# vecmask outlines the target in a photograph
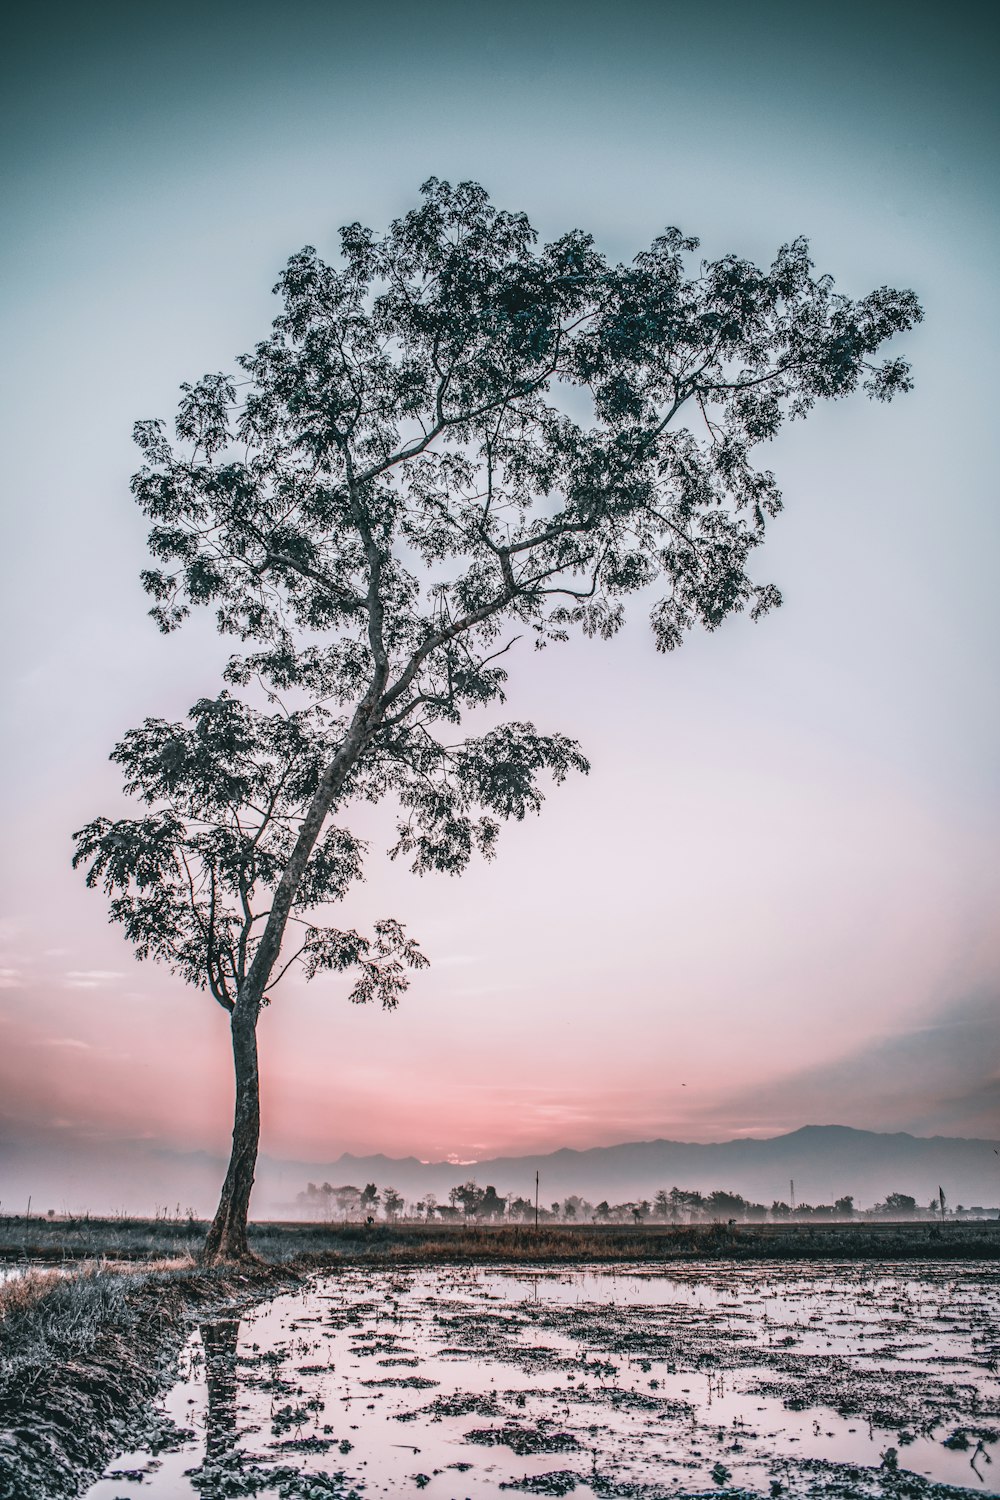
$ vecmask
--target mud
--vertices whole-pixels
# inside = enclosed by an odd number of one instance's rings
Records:
[[[311,1500],[423,1493],[444,1500],[511,1493],[608,1497],[795,1497],[799,1500],[947,1500],[996,1493],[993,1459],[1000,1456],[1000,1276],[993,1262],[801,1267],[761,1264],[543,1270],[510,1267],[397,1270],[346,1268],[237,1315],[205,1324],[186,1346],[182,1374],[158,1409],[175,1436],[157,1451],[139,1435],[87,1494],[88,1500],[175,1500],[255,1495]]]

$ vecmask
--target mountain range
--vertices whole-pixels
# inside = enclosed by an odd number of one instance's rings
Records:
[[[430,1192],[444,1203],[449,1189],[471,1179],[500,1193],[533,1198],[537,1170],[542,1206],[576,1193],[594,1203],[650,1199],[661,1188],[733,1191],[769,1206],[774,1199],[790,1202],[792,1180],[797,1203],[822,1204],[850,1193],[859,1208],[869,1207],[892,1192],[910,1193],[925,1207],[943,1186],[949,1206],[994,1206],[1000,1201],[1000,1141],[878,1133],[836,1125],[809,1126],[771,1138],[746,1138],[707,1144],[658,1139],[578,1150],[566,1148],[543,1154],[492,1158],[472,1162],[422,1161],[415,1157],[343,1154],[325,1161],[285,1160],[261,1155],[251,1211],[256,1218],[295,1217],[303,1212],[296,1198],[309,1184],[394,1186],[410,1204]],[[0,1213],[23,1213],[30,1195],[34,1211],[152,1214],[156,1208],[205,1215],[213,1212],[226,1164],[221,1153],[182,1151],[146,1141],[87,1141],[20,1136],[0,1131]]]
[[[316,1183],[393,1186],[409,1201],[432,1191],[442,1201],[451,1187],[473,1178],[481,1186],[492,1184],[501,1196],[511,1193],[533,1198],[536,1170],[543,1205],[575,1193],[594,1202],[651,1198],[658,1189],[676,1186],[709,1192],[719,1187],[769,1205],[774,1200],[827,1203],[849,1193],[860,1207],[869,1206],[892,1192],[910,1193],[924,1206],[943,1186],[949,1205],[992,1205],[1000,1201],[1000,1144],[991,1141],[937,1136],[924,1139],[904,1133],[886,1134],[830,1125],[805,1127],[777,1137],[708,1143],[655,1140],[578,1150],[564,1148],[547,1154],[485,1159],[474,1163],[424,1162],[417,1159],[343,1154],[326,1165],[262,1160],[258,1178],[261,1194],[283,1201],[288,1209],[309,1180]]]

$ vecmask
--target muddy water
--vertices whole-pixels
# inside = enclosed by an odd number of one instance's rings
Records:
[[[88,1500],[176,1500],[254,1494],[305,1498],[426,1494],[444,1500],[515,1493],[659,1497],[729,1490],[802,1497],[883,1495],[906,1481],[909,1493],[932,1495],[936,1483],[987,1496],[1000,1493],[1000,1273],[988,1263],[891,1267],[708,1266],[539,1270],[476,1267],[398,1271],[351,1269],[321,1276],[245,1316],[203,1325],[187,1346],[180,1379],[166,1397],[156,1448],[124,1454],[88,1492]]]

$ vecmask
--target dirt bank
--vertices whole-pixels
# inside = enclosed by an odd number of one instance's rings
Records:
[[[0,1312],[0,1500],[58,1500],[75,1495],[100,1473],[111,1455],[139,1437],[152,1447],[170,1441],[163,1419],[153,1414],[154,1397],[171,1375],[191,1325],[220,1307],[245,1307],[297,1280],[294,1271],[264,1265],[245,1271],[204,1272],[191,1268],[144,1270],[86,1268],[74,1276],[52,1276],[8,1297]]]

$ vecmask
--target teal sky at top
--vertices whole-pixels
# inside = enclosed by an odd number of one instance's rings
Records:
[[[705,1005],[733,1049],[689,1134],[736,1128],[723,1100],[777,1066],[746,1028],[747,1009],[782,1026],[791,1071],[863,1045],[1000,978],[987,917],[996,904],[998,717],[996,352],[1000,345],[997,167],[1000,6],[873,3],[448,4],[228,3],[25,7],[7,26],[0,63],[4,228],[0,251],[5,548],[2,561],[7,862],[0,974],[31,975],[35,1022],[78,1035],[79,1004],[62,973],[125,971],[99,903],[67,869],[69,832],[116,795],[105,757],[114,739],[146,713],[178,714],[215,683],[226,651],[204,621],[163,642],[145,618],[143,526],[128,497],[133,419],[173,413],[179,382],[223,368],[267,330],[276,272],[303,242],[335,254],[337,225],[357,218],[378,228],[411,205],[426,176],[479,179],[502,207],[525,210],[544,238],[581,226],[612,256],[629,259],[669,222],[702,237],[704,252],[767,259],[781,242],[806,233],[818,264],[854,295],[884,283],[915,288],[927,317],[902,348],[915,367],[917,391],[884,410],[857,400],[818,411],[764,452],[789,502],[761,556],[760,573],[782,585],[786,608],[754,630],[740,621],[660,664],[642,631],[516,666],[512,709],[579,736],[596,766],[586,788],[555,794],[534,831],[518,832],[490,872],[442,892],[391,871],[383,888],[431,949],[496,953],[506,930],[523,933],[525,964],[544,974],[548,949],[572,954],[577,924],[596,933],[601,909],[576,880],[584,859],[579,820],[589,819],[589,851],[616,864],[618,929],[551,993],[540,1027],[566,1025],[580,996],[595,1015],[610,986],[634,997],[635,1057],[676,1046],[696,1078],[698,1042],[660,1002],[716,963]],[[503,1049],[485,1007],[467,1034],[458,965],[433,981],[455,991],[436,1033]],[[89,1009],[96,1049],[103,1027],[157,1028],[154,1009],[135,1022],[110,979]],[[713,890],[718,931],[745,935],[722,962],[683,884],[687,874]],[[767,939],[767,904],[751,923],[745,902],[755,890],[789,901],[794,940]],[[554,893],[544,931],[520,894],[545,860]],[[507,951],[498,962],[514,1020],[534,1004]],[[830,854],[834,802],[854,811],[858,847]],[[663,850],[686,838],[680,874],[639,849],[646,820]],[[421,1028],[400,1012],[378,1047],[420,1048]],[[606,1047],[599,1037],[573,1063],[581,1077],[604,1066]],[[642,1130],[672,1127],[649,1083]],[[30,1054],[29,1013],[11,988],[12,1026]],[[337,1021],[368,1056],[363,1018]],[[760,1127],[805,1123],[792,1104]],[[631,1127],[608,1114],[604,1135],[622,1139]],[[738,829],[768,846],[751,857]],[[470,1144],[441,1126],[443,1148]]]

